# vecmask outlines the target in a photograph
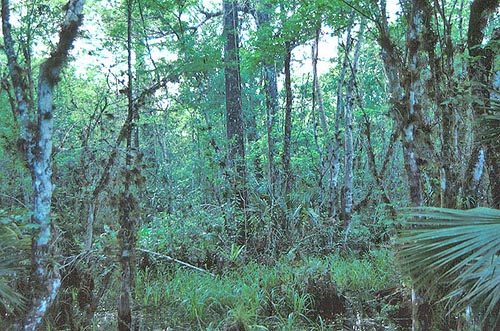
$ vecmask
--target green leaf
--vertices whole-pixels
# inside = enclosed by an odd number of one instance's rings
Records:
[[[400,246],[399,258],[403,268],[407,272],[414,278],[417,287],[428,293],[440,293],[444,290],[441,299],[449,302],[450,310],[462,310],[468,305],[474,305],[485,311],[484,319],[500,301],[500,260],[498,255],[500,251],[500,210],[485,208],[478,208],[465,211],[439,208],[414,208],[405,210],[405,214],[412,217],[407,223],[408,227],[401,231],[398,242]]]

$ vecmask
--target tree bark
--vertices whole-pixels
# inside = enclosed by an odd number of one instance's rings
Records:
[[[349,56],[352,46],[352,39],[351,34],[354,17],[354,14],[351,14],[350,24],[347,28],[346,39],[344,46],[344,56],[342,63],[341,71],[337,82],[336,105],[334,131],[334,139],[332,149],[332,153],[330,162],[331,166],[331,173],[328,182],[329,190],[328,213],[329,217],[333,218],[337,216],[338,194],[338,180],[340,172],[340,152],[342,143],[341,132],[341,128],[342,114],[344,110],[344,100],[345,100],[343,91],[345,83],[345,78],[349,64]]]
[[[120,230],[119,237],[121,245],[119,259],[121,267],[121,289],[119,297],[117,310],[119,331],[128,331],[132,330],[132,319],[131,296],[133,277],[133,264],[132,266],[135,238],[135,232],[132,214],[136,208],[135,200],[131,191],[131,184],[133,180],[132,169],[133,166],[134,140],[133,136],[136,131],[136,125],[135,120],[139,117],[134,106],[133,93],[132,51],[132,24],[133,0],[127,0],[127,73],[128,77],[127,96],[127,105],[128,111],[126,130],[125,134],[126,146],[124,181],[123,191],[120,197]]]
[[[328,170],[327,165],[327,161],[323,152],[323,147],[329,145],[326,143],[320,144],[318,132],[318,117],[316,114],[317,103],[318,105],[318,111],[320,118],[321,116],[322,98],[320,101],[321,92],[319,88],[317,69],[318,56],[319,46],[318,48],[320,31],[321,27],[316,30],[316,35],[315,40],[312,46],[312,52],[311,56],[312,60],[313,77],[312,90],[312,95],[311,116],[313,123],[313,135],[316,148],[319,158],[319,174],[317,178],[317,182],[319,194],[319,203],[321,208],[327,194],[326,189],[323,184],[325,175],[327,175]],[[327,135],[324,140],[328,140]],[[325,120],[325,127],[326,125],[326,118]],[[324,128],[323,133],[325,134]]]
[[[279,107],[277,77],[276,62],[265,58],[262,65],[264,89],[266,99],[266,123],[267,145],[267,151],[268,183],[271,196],[271,199],[274,200],[276,195],[277,169],[276,171],[275,159],[277,152],[275,134],[275,129]],[[269,33],[271,16],[272,6],[264,1],[260,1],[256,10],[256,23],[258,28],[264,34],[263,39],[272,37]]]
[[[344,133],[345,137],[344,146],[345,155],[344,160],[344,197],[343,195],[342,218],[343,226],[346,230],[352,220],[353,196],[353,168],[354,155],[353,132],[353,114],[355,103],[355,96],[356,78],[364,29],[364,25],[362,22],[360,28],[358,35],[358,40],[352,61],[350,61],[350,76],[346,91],[346,99],[344,111]],[[350,54],[346,54],[347,57]]]
[[[291,42],[287,41],[285,45],[285,58],[284,62],[285,80],[285,121],[284,128],[283,151],[282,157],[284,180],[284,193],[286,200],[291,190],[292,176],[290,167],[291,159],[291,144],[292,122],[292,117],[293,97],[291,79],[291,55],[292,49]]]
[[[484,34],[484,30],[488,22],[500,4],[500,0],[476,0],[471,3],[468,31],[468,47],[470,58],[471,59],[468,67],[470,80],[475,83],[472,88],[472,95],[475,100],[472,105],[473,109],[473,116],[477,120],[489,109],[490,103],[491,72],[495,53],[490,46],[500,40],[500,34],[497,30],[493,34],[489,44],[483,47]],[[498,174],[500,170],[500,148],[486,144],[483,149],[489,176],[492,199],[492,207],[496,208],[500,207],[500,178]],[[472,188],[476,186],[473,175],[469,173],[465,175],[471,181],[465,184],[468,190],[473,196],[464,198],[469,198],[477,203],[479,198]],[[477,158],[473,158],[469,161],[476,165],[469,164],[468,169],[476,168],[480,163]]]
[[[424,23],[425,28],[423,37],[424,41],[423,46],[429,57],[428,61],[432,77],[426,91],[437,108],[437,115],[439,119],[440,157],[440,167],[439,171],[440,183],[440,206],[446,208],[456,208],[459,194],[459,173],[461,160],[458,136],[458,112],[453,101],[457,98],[457,84],[454,75],[454,49],[452,41],[452,30],[451,23],[446,15],[444,6],[438,2],[434,2],[434,9],[427,8]],[[437,35],[431,20],[432,15],[436,18],[436,24],[440,23],[443,25],[442,34]],[[435,51],[440,48],[441,52],[438,56]]]
[[[31,171],[33,192],[33,212],[32,219],[33,223],[39,225],[32,241],[32,264],[34,271],[34,288],[31,306],[26,315],[23,327],[26,330],[38,330],[42,328],[43,318],[55,299],[61,284],[60,274],[55,258],[54,253],[51,249],[55,240],[51,232],[51,206],[53,190],[52,175],[52,159],[53,113],[53,91],[60,79],[60,74],[67,60],[68,52],[72,45],[83,18],[82,12],[85,0],[70,0],[67,5],[66,13],[60,29],[58,42],[55,49],[47,59],[41,64],[38,82],[37,98],[37,116],[35,124],[30,119],[29,98],[30,92],[24,82],[23,71],[18,63],[14,48],[15,47],[11,32],[9,0],[2,0],[2,25],[4,36],[5,51],[7,56],[10,74],[16,97],[16,108],[20,118],[23,143],[27,158],[27,163]]]
[[[238,26],[238,9],[236,1],[223,0],[223,7],[224,20],[223,29],[223,33],[225,37],[224,59],[225,71],[226,125],[228,145],[227,167],[228,175],[232,190],[230,201],[241,211],[245,211],[247,196],[245,188],[246,180],[245,154],[244,137],[244,130],[241,99],[241,89]],[[238,226],[238,241],[242,243],[246,242],[247,235],[246,230],[246,216],[243,224]]]
[[[267,132],[268,154],[268,163],[269,183],[272,195],[275,195],[277,177],[277,173],[274,160],[277,153],[276,144],[274,133],[277,120],[277,115],[279,107],[278,100],[277,73],[275,64],[264,64],[263,68],[264,74],[264,79],[266,98],[266,126]]]
[[[335,199],[334,195],[335,193],[330,192],[331,187],[328,181],[332,176],[333,169],[333,157],[334,143],[330,133],[326,117],[321,86],[319,79],[317,67],[319,56],[319,39],[321,31],[321,27],[316,30],[315,39],[312,48],[313,87],[312,100],[313,100],[312,105],[314,124],[314,133],[319,155],[320,155],[320,174],[319,179],[320,201],[320,206],[330,206],[332,199]],[[317,131],[317,123],[315,111],[316,103],[318,110],[318,116],[320,120],[320,125],[323,132],[324,138],[323,146],[319,146]],[[326,149],[326,155],[323,154],[323,149]]]
[[[421,182],[421,165],[424,161],[420,153],[423,147],[424,134],[421,110],[421,105],[423,92],[422,69],[422,34],[425,17],[425,9],[428,5],[426,0],[418,0],[408,1],[408,30],[406,42],[407,63],[402,63],[391,38],[387,20],[386,1],[382,0],[380,4],[381,14],[377,20],[377,27],[379,31],[379,43],[381,47],[381,55],[388,80],[389,86],[391,108],[391,114],[396,122],[398,127],[402,129],[402,141],[404,164],[407,175],[411,206],[423,206],[423,192]],[[422,315],[424,311],[419,303],[421,298],[412,290],[412,331],[427,330],[427,317]]]
[[[380,172],[377,167],[376,157],[372,142],[371,124],[369,116],[366,112],[361,102],[362,97],[356,84],[356,93],[359,104],[359,108],[361,109],[363,117],[364,131],[366,138],[368,166],[369,168],[376,186],[380,191],[381,199],[391,218],[396,218],[397,216],[393,206],[390,206],[391,200],[384,185],[383,180],[387,165],[393,154],[394,150],[394,144],[398,135],[398,128],[396,128],[391,136],[386,153],[382,162],[382,166]],[[370,195],[367,195],[366,199]]]

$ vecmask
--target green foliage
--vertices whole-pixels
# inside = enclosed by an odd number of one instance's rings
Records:
[[[4,210],[0,210],[0,308],[6,313],[12,313],[21,309],[25,308],[25,300],[22,294],[12,286],[15,282],[13,281],[17,275],[22,274],[27,264],[27,251],[30,243],[29,239],[25,234],[29,228],[29,214],[20,214],[10,215]]]
[[[306,329],[319,330],[336,325],[332,313],[329,309],[338,309],[348,315],[348,302],[342,300],[344,293],[362,293],[362,301],[372,298],[370,293],[397,284],[394,278],[393,257],[389,251],[382,250],[371,252],[361,259],[336,255],[292,261],[285,257],[274,265],[267,266],[252,262],[227,271],[218,277],[180,268],[174,271],[169,267],[162,267],[159,262],[155,265],[138,272],[135,278],[135,297],[144,312],[143,322],[149,327],[176,328],[190,327],[201,330],[223,330],[237,327],[241,330],[301,330]],[[324,306],[329,300],[340,300],[335,307]],[[164,318],[158,319],[159,313]]]
[[[329,145],[334,142],[335,114],[346,89],[338,86],[344,54],[340,46],[351,19],[374,18],[378,2],[281,0],[240,1],[241,8],[263,10],[270,18],[263,24],[255,19],[255,13],[241,12],[240,55],[242,98],[247,177],[245,211],[232,207],[226,167],[227,145],[225,119],[222,20],[220,4],[204,6],[200,0],[133,0],[133,96],[139,111],[136,149],[143,157],[135,169],[145,175],[146,184],[135,192],[141,210],[136,215],[137,246],[176,258],[212,272],[214,277],[179,268],[138,254],[135,291],[137,327],[213,330],[339,330],[342,320],[351,323],[349,329],[364,328],[354,315],[369,318],[387,329],[409,300],[406,286],[401,286],[391,250],[386,250],[399,223],[389,209],[408,203],[408,192],[400,141],[396,141],[393,152],[384,164],[392,132],[399,132],[398,120],[405,116],[391,106],[386,74],[381,58],[376,25],[368,21],[356,79],[357,88],[353,127],[355,138],[354,200],[356,209],[349,227],[341,227],[340,208],[343,192],[339,184],[335,192],[337,214],[327,216],[324,189],[333,180],[324,172]],[[118,296],[118,272],[109,288],[98,280],[115,266],[119,236],[117,201],[126,149],[116,143],[126,117],[126,1],[93,1],[88,2],[85,26],[73,53],[75,65],[67,67],[55,95],[54,167],[53,176],[56,186],[52,208],[55,225],[61,229],[59,261],[81,255],[87,218],[94,215],[92,258],[100,262],[83,267],[106,299],[99,305],[95,325],[108,322]],[[454,277],[447,299],[458,298],[457,307],[487,299],[487,310],[498,299],[495,240],[481,247],[493,232],[481,233],[494,223],[455,227],[441,219],[427,227],[419,220],[401,243],[403,262],[418,281],[427,282],[426,276],[442,271],[442,284]],[[10,108],[12,92],[3,79],[0,101],[0,206],[7,211],[0,213],[0,253],[0,303],[11,311],[22,302],[13,287],[20,274],[14,261],[25,263],[25,242],[19,247],[13,238],[22,238],[32,224],[16,218],[30,202],[30,178],[18,140],[18,120]],[[436,63],[450,63],[456,73],[440,72],[437,78],[445,77],[435,89],[431,83],[430,72],[424,70],[426,94],[422,96],[429,131],[422,132],[439,155],[441,127],[437,99],[454,107],[457,137],[464,132],[469,120],[468,108],[473,101],[469,87],[477,88],[464,71],[467,54],[457,47],[452,57],[444,53],[447,36],[439,16],[467,25],[468,8],[459,9],[450,2],[431,21],[431,28],[444,36],[435,53]],[[14,36],[19,46],[19,57],[36,81],[37,64],[48,52],[62,14],[63,0],[23,1],[13,2]],[[287,42],[294,48],[292,63],[293,94],[291,164],[291,193],[283,195],[282,153],[283,149],[283,58]],[[309,47],[318,27],[322,29],[320,52],[330,57],[329,71],[320,78],[328,134],[313,116],[312,78],[298,66],[309,62]],[[280,105],[271,134],[276,148],[273,162],[277,172],[274,187],[269,184],[268,121],[262,64],[276,65]],[[397,61],[404,61],[407,24],[404,14],[390,24]],[[439,195],[440,177],[434,164],[424,166],[427,201],[435,201]],[[499,120],[494,111],[480,122],[485,143],[497,145]],[[368,162],[366,120],[370,121],[370,139],[378,172],[385,166],[377,184]],[[458,24],[451,25],[453,47],[465,42]],[[243,224],[248,232],[248,242],[235,242],[236,230]],[[465,157],[470,143],[459,137],[457,150]],[[338,314],[324,303],[336,300],[346,310]],[[79,295],[72,288],[61,290],[75,301]],[[344,138],[343,117],[341,113],[339,132],[340,147]],[[378,292],[389,289],[391,299],[385,301]],[[99,193],[94,192],[105,175],[109,176]],[[344,168],[340,165],[338,183],[342,182]],[[392,201],[382,205],[382,192]],[[95,214],[89,215],[91,202],[95,203]],[[451,166],[464,167],[462,158]],[[390,301],[396,292],[399,302]],[[354,27],[353,39],[360,37]],[[448,211],[446,217],[458,217]]]
[[[168,255],[195,264],[205,267],[211,268],[215,266],[217,257],[221,254],[220,244],[222,240],[226,239],[224,232],[224,221],[221,216],[209,211],[200,211],[200,214],[196,215],[183,216],[182,214],[170,215],[165,213],[159,215],[138,231],[138,246]],[[241,249],[230,245],[231,249],[227,256],[233,258],[237,258]]]
[[[437,293],[444,293],[442,298],[436,298],[448,301],[450,309],[461,312],[469,305],[475,306],[485,311],[484,317],[488,316],[500,302],[500,278],[498,252],[500,248],[500,211],[486,208],[478,208],[464,211],[438,208],[417,208],[407,212],[414,217],[407,222],[412,226],[402,231],[400,241],[400,251],[399,255],[404,270],[415,279],[416,285],[422,288],[427,294],[432,294],[436,289],[440,289]]]
[[[333,276],[340,288],[351,291],[362,293],[368,291],[374,291],[388,286],[397,284],[398,276],[397,271],[393,269],[394,257],[392,252],[384,250],[376,250],[368,252],[363,259],[338,257],[332,258],[330,270],[332,270]]]

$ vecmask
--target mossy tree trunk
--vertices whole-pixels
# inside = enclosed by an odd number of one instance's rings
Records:
[[[353,201],[353,182],[354,160],[353,126],[353,116],[355,104],[355,90],[360,52],[363,40],[364,23],[361,23],[360,29],[358,35],[358,39],[352,60],[349,60],[350,75],[346,90],[346,100],[344,110],[344,136],[345,134],[344,149],[345,153],[344,160],[344,183],[342,213],[342,220],[344,229],[348,227],[352,219]]]
[[[132,53],[132,22],[133,6],[134,0],[127,0],[127,74],[128,78],[127,95],[127,121],[125,127],[125,139],[126,143],[125,156],[125,168],[123,174],[123,190],[120,196],[119,202],[120,212],[120,230],[119,237],[121,245],[119,259],[121,267],[121,290],[119,296],[117,311],[118,315],[118,331],[128,331],[132,330],[133,322],[132,318],[131,297],[133,282],[133,267],[135,243],[135,234],[134,213],[137,208],[137,204],[131,187],[134,180],[134,153],[136,153],[138,148],[138,136],[137,131],[138,107],[134,107],[134,95]]]
[[[2,0],[2,25],[4,37],[4,49],[7,56],[9,71],[16,98],[15,106],[21,122],[21,132],[27,164],[31,172],[32,182],[32,220],[37,226],[32,242],[33,287],[32,292],[31,304],[27,312],[23,326],[24,330],[42,330],[43,318],[54,301],[61,285],[61,278],[54,250],[54,243],[55,239],[52,234],[51,207],[53,190],[52,173],[52,141],[53,133],[54,89],[59,81],[62,70],[67,60],[69,51],[76,37],[78,29],[82,22],[83,14],[84,0],[70,0],[65,7],[66,11],[59,33],[59,40],[51,54],[40,66],[37,90],[37,107],[36,114],[31,113],[35,110],[29,108],[32,101],[31,92],[25,82],[30,70],[24,70],[18,61],[11,29],[9,0]]]
[[[500,33],[495,29],[488,44],[483,46],[485,35],[484,31],[488,22],[500,4],[499,0],[476,0],[472,2],[470,9],[470,15],[467,38],[470,61],[468,68],[469,72],[469,78],[472,82],[473,112],[474,119],[478,119],[489,110],[490,102],[490,92],[493,60],[498,51],[498,47],[494,45],[500,40]],[[489,176],[492,200],[492,207],[496,208],[500,208],[500,177],[497,175],[500,171],[500,149],[490,144],[483,144],[481,147],[478,143],[476,149],[473,154],[475,156],[470,162],[466,176],[469,180],[465,184],[466,192],[472,195],[474,205],[478,205],[480,197],[473,188],[477,187],[479,181],[478,174],[482,173],[485,160]],[[481,138],[476,135],[476,143]]]

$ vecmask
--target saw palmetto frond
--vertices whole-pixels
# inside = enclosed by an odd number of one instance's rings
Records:
[[[408,221],[409,226],[400,233],[399,242],[399,255],[402,267],[410,274],[415,281],[417,286],[430,292],[437,288],[443,293],[442,300],[448,300],[451,309],[461,309],[469,305],[476,305],[481,307],[488,315],[500,301],[500,210],[485,208],[479,208],[468,210],[457,210],[438,208],[413,208],[405,211],[412,218]]]

